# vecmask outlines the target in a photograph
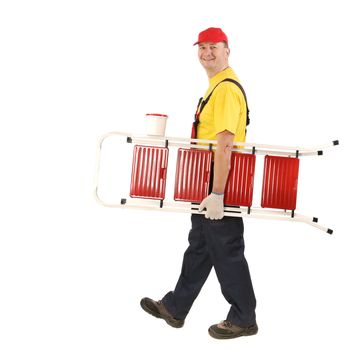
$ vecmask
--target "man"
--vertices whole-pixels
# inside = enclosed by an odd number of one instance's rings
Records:
[[[247,117],[247,109],[246,100],[241,89],[232,82],[222,80],[229,78],[238,81],[237,77],[228,64],[228,59],[230,52],[227,35],[219,28],[208,28],[199,34],[198,41],[193,45],[198,45],[198,59],[206,71],[209,79],[209,87],[204,97],[205,100],[212,93],[203,109],[199,106],[197,112],[198,125],[195,131],[198,139],[210,139],[217,140],[217,147],[214,158],[214,174],[211,194],[200,203],[200,211],[206,210],[205,215],[192,214],[192,228],[189,234],[189,246],[184,255],[181,274],[174,290],[168,293],[159,301],[155,301],[149,298],[142,298],[141,303],[142,308],[153,316],[164,319],[167,323],[173,327],[179,328],[183,326],[185,318],[206,280],[213,266],[220,284],[223,295],[231,305],[226,320],[214,325],[209,328],[209,334],[213,337],[219,339],[225,339],[256,334],[258,330],[255,312],[256,301],[248,267],[244,254],[243,223],[242,218],[236,217],[224,217],[223,200],[226,183],[230,167],[232,142],[244,142]]]

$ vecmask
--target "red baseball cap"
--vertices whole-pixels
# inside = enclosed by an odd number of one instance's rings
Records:
[[[226,35],[222,30],[221,28],[217,28],[211,27],[199,33],[198,37],[198,41],[192,45],[196,45],[202,42],[211,42],[215,43],[223,41],[227,43],[228,45],[228,39]]]

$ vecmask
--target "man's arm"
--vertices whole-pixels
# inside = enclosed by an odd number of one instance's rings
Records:
[[[234,134],[226,130],[217,134],[217,147],[215,152],[214,163],[214,179],[213,183],[212,192],[223,194],[226,184],[231,164],[231,152],[234,138]]]
[[[214,220],[222,219],[224,215],[224,206],[223,202],[224,196],[224,192],[231,164],[231,151],[234,138],[234,134],[226,130],[217,134],[217,147],[215,152],[214,165],[214,179],[212,189],[212,193],[201,202],[199,209],[201,212],[205,207],[206,209],[205,217]]]

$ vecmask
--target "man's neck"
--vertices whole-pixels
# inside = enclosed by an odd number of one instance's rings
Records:
[[[213,78],[216,75],[226,69],[230,67],[229,66],[228,64],[226,65],[220,69],[218,70],[207,70],[207,74],[209,79]]]

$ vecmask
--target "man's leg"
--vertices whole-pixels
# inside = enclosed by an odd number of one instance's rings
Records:
[[[227,316],[227,320],[233,324],[239,326],[249,326],[255,324],[256,320],[255,310],[256,302],[248,266],[244,254],[243,223],[242,218],[225,217],[221,220],[206,220],[207,244],[216,273],[221,286],[222,293],[231,306],[230,310]]]
[[[189,234],[189,246],[184,254],[182,268],[180,276],[174,290],[166,294],[162,300],[163,303],[167,310],[177,319],[185,319],[194,301],[198,295],[208,276],[213,266],[207,248],[205,227],[204,227],[206,220],[203,215],[193,214],[191,218],[192,222],[192,228]]]

